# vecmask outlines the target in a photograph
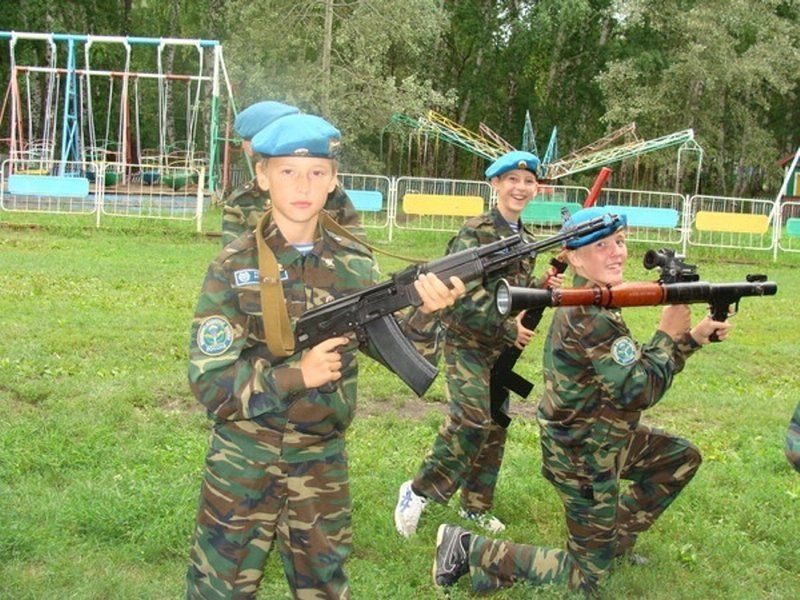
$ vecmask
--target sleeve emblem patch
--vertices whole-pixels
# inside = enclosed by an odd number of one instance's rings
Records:
[[[202,353],[208,356],[218,356],[224,353],[232,346],[234,336],[232,327],[228,320],[223,317],[217,316],[212,316],[203,321],[198,329],[196,339],[197,345]]]
[[[638,360],[638,352],[635,344],[630,337],[625,336],[617,339],[613,342],[611,349],[611,354],[614,361],[622,366],[630,366]]]

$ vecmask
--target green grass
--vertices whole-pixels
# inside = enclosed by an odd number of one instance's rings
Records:
[[[37,228],[0,227],[0,494],[0,599],[166,599],[182,597],[185,568],[206,445],[207,420],[188,390],[186,375],[189,324],[206,265],[219,249],[219,241],[177,226],[149,223],[97,230],[82,220],[51,219]],[[691,254],[705,280],[740,281],[747,272],[764,271],[780,285],[777,297],[743,299],[730,342],[705,348],[690,360],[664,401],[647,414],[645,419],[697,442],[706,459],[694,481],[637,547],[652,560],[646,567],[623,566],[607,580],[602,598],[799,598],[800,589],[800,478],[783,457],[783,438],[800,389],[796,308],[800,297],[800,257],[784,256],[775,264],[763,255],[702,249]],[[394,533],[392,515],[398,485],[414,473],[441,423],[442,382],[439,378],[422,404],[384,369],[365,360],[360,396],[361,410],[348,434],[354,511],[354,555],[347,565],[355,598],[443,598],[429,580],[437,524],[458,519],[455,504],[432,507],[424,516],[418,535],[405,542]],[[537,390],[512,424],[497,496],[496,514],[508,523],[507,538],[561,547],[564,539],[563,517],[555,494],[539,472],[538,427],[528,416]],[[393,243],[377,241],[393,251],[431,258],[440,254],[449,235],[401,233]],[[625,316],[638,339],[648,338],[657,322],[659,308],[628,309]],[[260,598],[288,598],[279,559],[270,559]],[[502,599],[567,597],[564,590],[517,587],[491,596]],[[521,360],[520,372],[540,383],[541,335]],[[453,589],[451,598],[472,598],[466,578]],[[632,259],[628,279],[653,279]],[[384,274],[401,268],[401,262],[380,258]]]

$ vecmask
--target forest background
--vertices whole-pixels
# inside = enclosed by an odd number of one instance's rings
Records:
[[[260,99],[281,100],[330,118],[345,133],[346,149],[342,164],[345,171],[400,175],[393,172],[392,150],[408,132],[392,127],[393,113],[416,118],[433,109],[473,132],[483,123],[519,148],[527,111],[530,115],[542,155],[553,127],[557,127],[559,153],[564,155],[634,122],[642,138],[649,139],[692,128],[705,152],[699,192],[728,196],[770,197],[778,191],[783,173],[778,161],[794,151],[800,141],[800,3],[796,0],[402,0],[45,0],[4,0],[0,18],[1,30],[216,39],[222,42],[238,108]],[[675,187],[675,153],[661,151],[616,171],[614,186],[667,189]],[[481,179],[484,160],[448,146],[444,156],[419,165],[418,175]],[[0,78],[8,80],[8,57],[0,52]]]

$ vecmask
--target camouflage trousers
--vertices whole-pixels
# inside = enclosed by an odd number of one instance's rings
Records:
[[[277,544],[285,574],[294,598],[299,600],[336,599],[349,598],[349,587],[343,566],[352,548],[351,507],[346,456],[343,451],[319,460],[291,463],[281,460],[280,449],[266,443],[245,447],[239,445],[243,437],[226,431],[237,426],[224,424],[216,427],[211,437],[187,577],[187,599],[242,599],[255,597],[274,540]]]
[[[595,591],[602,576],[610,571],[614,559],[632,548],[638,535],[649,528],[677,496],[699,468],[701,457],[697,448],[687,441],[658,430],[639,425],[631,434],[627,445],[612,457],[608,470],[591,472],[566,466],[566,454],[549,448],[543,439],[543,465],[564,506],[568,535],[566,550],[494,540],[480,536],[472,535],[469,558],[473,589],[477,592],[486,592],[524,581],[534,585],[564,583],[571,589],[591,593]],[[632,481],[625,491],[621,493],[620,483],[622,479]],[[605,463],[605,456],[594,464]]]
[[[786,456],[792,466],[800,473],[800,404],[799,402],[790,421],[786,436],[785,451]]]
[[[462,508],[482,512],[491,508],[506,441],[506,430],[491,419],[489,387],[490,371],[497,353],[483,348],[470,348],[454,345],[446,335],[442,351],[446,365],[446,391],[449,403],[449,413],[437,436],[432,449],[425,459],[414,480],[413,486],[416,491],[438,502],[446,503],[460,487]]]

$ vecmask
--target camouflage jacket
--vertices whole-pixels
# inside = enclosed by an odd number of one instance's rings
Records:
[[[267,192],[260,189],[254,178],[234,190],[224,201],[222,208],[222,245],[226,246],[246,231],[253,230],[265,208],[268,197]]]
[[[542,442],[585,455],[603,451],[619,451],[627,442],[628,433],[637,425],[643,410],[656,404],[671,385],[674,375],[683,369],[686,358],[699,348],[687,333],[677,344],[665,332],[657,331],[646,345],[633,340],[619,309],[609,309],[593,306],[557,307],[545,342],[543,365],[545,389],[538,411],[539,422],[542,428]],[[575,276],[574,286],[583,286],[588,283],[585,279]]]
[[[800,402],[796,407],[793,415],[790,421],[786,436],[786,446],[785,451],[787,458],[795,469],[800,473]]]
[[[192,391],[215,421],[252,420],[254,428],[263,419],[283,424],[282,445],[292,449],[286,460],[301,460],[308,457],[305,450],[315,445],[317,454],[321,443],[332,441],[331,452],[341,449],[344,431],[351,421],[355,407],[358,345],[354,338],[342,353],[343,361],[342,378],[333,393],[327,394],[305,388],[299,366],[300,353],[284,358],[272,356],[266,344],[260,299],[257,246],[254,232],[250,231],[225,247],[209,267],[198,301],[191,329],[189,356],[189,380]],[[265,226],[265,240],[279,263],[288,313],[292,325],[309,308],[373,284],[378,280],[377,266],[370,252],[358,243],[333,235],[322,228],[311,252],[304,256],[287,243],[276,226],[270,222]]]
[[[505,278],[514,286],[530,286],[533,282],[534,258],[527,257],[505,269],[493,273],[487,277],[485,281],[477,280],[467,283],[467,290],[465,296],[451,308],[444,310],[439,319],[448,332],[448,338],[458,337],[457,343],[473,347],[486,346],[500,350],[502,346],[511,345],[516,341],[517,329],[514,319],[501,317],[495,308],[495,287],[500,278]],[[515,234],[497,208],[493,208],[486,213],[468,220],[448,245],[447,253],[450,254],[489,243]],[[533,236],[523,227],[520,232],[525,242],[533,241]]]
[[[225,199],[222,209],[222,245],[225,246],[247,231],[253,230],[264,210],[269,204],[269,196],[267,192],[260,189],[256,180],[252,179],[235,190]],[[361,226],[358,214],[350,199],[342,188],[338,186],[329,195],[324,208],[337,223],[351,230],[354,234],[366,239],[366,235]]]

